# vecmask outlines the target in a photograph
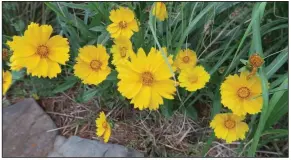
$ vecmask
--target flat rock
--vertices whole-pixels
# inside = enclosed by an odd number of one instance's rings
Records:
[[[140,153],[132,149],[129,149],[123,146],[115,144],[109,144],[111,143],[106,144],[102,142],[95,140],[84,139],[77,136],[72,136],[66,140],[64,140],[64,136],[62,139],[59,135],[56,139],[54,146],[54,150],[53,151],[49,153],[48,157],[143,157],[143,154]]]
[[[35,101],[34,99],[30,98],[22,101],[11,106],[5,107],[3,109],[3,143],[3,157],[46,157],[53,148],[57,131],[47,132],[49,130],[56,128],[55,124],[51,119]]]

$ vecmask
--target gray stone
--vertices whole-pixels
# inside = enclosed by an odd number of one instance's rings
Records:
[[[123,146],[115,144],[112,144],[110,148],[107,151],[104,156],[105,157],[143,157],[143,154],[140,153],[132,149],[127,148]]]
[[[59,148],[65,143],[67,139],[65,137],[61,136],[58,135],[55,140],[54,144],[54,148],[58,149]]]
[[[46,131],[56,128],[55,124],[51,119],[35,101],[35,100],[30,98],[22,101],[11,106],[3,108],[3,153],[3,157],[46,157],[53,148],[54,141],[57,133],[56,131],[48,132]]]
[[[57,152],[50,152],[47,157],[65,157]]]
[[[106,144],[102,142],[95,140],[84,139],[76,136],[72,136],[62,144],[60,143],[62,142],[58,142],[57,146],[55,141],[55,147],[53,151],[54,152],[49,153],[48,157],[142,157],[144,156],[140,153],[132,149],[127,149],[127,148],[120,145],[112,144]],[[57,141],[58,137],[56,140]]]
[[[103,155],[109,147],[110,145],[100,143],[100,142],[87,139],[84,139],[76,136],[72,136],[66,141],[67,142],[60,147],[62,148],[59,148],[58,152],[63,154],[66,157],[103,157]]]

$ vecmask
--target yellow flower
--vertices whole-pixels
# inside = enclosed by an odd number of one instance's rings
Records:
[[[180,83],[180,84],[181,87],[185,87],[187,91],[192,91],[192,92],[197,90],[203,88],[208,81],[209,81],[210,77],[210,75],[205,71],[204,67],[200,66],[196,66],[196,67],[189,68],[182,70],[178,78]]]
[[[13,37],[13,41],[7,43],[13,52],[13,55],[10,60],[12,64],[11,66],[23,67],[27,68],[28,73],[30,73],[34,76],[43,77],[47,77],[52,78],[57,76],[57,74],[61,72],[61,68],[59,64],[65,65],[65,64],[69,59],[69,45],[67,39],[59,35],[54,36],[50,38],[53,31],[52,27],[49,25],[40,25],[35,23],[31,23],[26,31],[22,37],[17,36]]]
[[[33,93],[32,96],[35,100],[39,100],[40,99],[39,96],[35,93]]]
[[[21,56],[22,52],[13,52],[12,56],[10,58],[10,66],[11,70],[16,71],[18,71],[24,67],[22,66],[21,66],[18,64],[14,63],[15,59],[18,59],[16,58],[20,56],[16,54],[20,54]],[[24,37],[17,36],[13,36],[13,40],[12,41],[8,41],[7,43],[12,51],[13,51],[17,49],[17,44],[23,43],[22,42],[21,38],[22,40],[23,38]]]
[[[113,57],[112,64],[117,65],[121,63],[126,63],[131,56],[135,54],[133,51],[132,46],[132,44],[130,40],[124,37],[119,37],[114,40],[115,45],[112,46],[111,51],[113,55]]]
[[[116,38],[120,36],[123,36],[129,39],[133,34],[133,30],[134,32],[138,32],[139,30],[137,22],[134,15],[134,12],[132,11],[128,8],[120,7],[119,9],[113,10],[110,13],[110,20],[114,23],[110,24],[107,28],[107,31],[110,33],[112,38]]]
[[[264,59],[261,57],[256,53],[254,54],[249,57],[249,61],[252,67],[256,67],[257,68],[261,66],[264,62]]]
[[[178,70],[181,70],[187,68],[191,68],[195,66],[196,66],[197,61],[197,57],[196,52],[193,51],[189,49],[185,49],[187,50],[183,50],[179,51],[178,56],[177,54],[176,58],[174,62],[175,67],[176,66]]]
[[[22,69],[23,67],[16,64],[12,62],[11,64],[10,62],[10,66],[11,70],[16,71],[18,71]]]
[[[221,91],[221,99],[222,104],[232,110],[233,113],[239,115],[244,115],[247,113],[251,114],[255,114],[260,112],[263,104],[263,99],[261,95],[262,91],[260,78],[256,75],[255,75],[248,80],[247,81],[247,76],[249,73],[248,71],[244,71],[240,73],[240,76],[236,75],[232,75],[228,76],[224,82],[222,84],[220,89]]]
[[[107,122],[106,117],[104,112],[100,112],[99,117],[100,118],[96,118],[96,135],[99,137],[103,137],[105,143],[107,143],[111,134],[111,127],[109,123]]]
[[[230,143],[237,140],[241,139],[241,140],[245,139],[245,133],[249,130],[248,126],[245,122],[241,122],[244,118],[231,113],[224,113],[222,114],[216,114],[213,120],[211,121],[210,126],[210,127],[214,129],[215,135],[217,137],[226,140],[227,143]]]
[[[155,110],[159,108],[159,105],[163,104],[163,98],[169,99],[173,99],[173,96],[176,89],[174,81],[170,79],[172,76],[170,69],[163,58],[161,54],[156,54],[152,48],[147,57],[142,47],[138,51],[137,55],[132,57],[131,62],[126,63],[121,65],[117,67],[118,75],[118,79],[121,79],[118,83],[118,91],[124,96],[129,99],[131,99],[131,103],[134,104],[134,108],[138,108],[141,110],[148,108],[151,110]]]
[[[3,89],[2,92],[4,96],[10,87],[12,83],[12,75],[9,71],[3,72],[5,71],[1,71],[4,73],[2,73],[3,77],[2,85],[3,83],[2,87],[3,85]]]
[[[111,69],[108,66],[108,62],[109,56],[106,51],[105,47],[101,45],[97,45],[97,47],[92,45],[88,45],[81,48],[79,49],[79,53],[77,59],[76,57],[77,62],[74,67],[74,74],[81,79],[84,84],[92,84],[97,85],[106,79],[106,78],[110,73]]]
[[[160,21],[164,21],[167,17],[168,19],[168,16],[166,6],[164,3],[160,2],[156,2],[154,5],[152,12],[152,14],[156,16],[158,20],[159,19]]]

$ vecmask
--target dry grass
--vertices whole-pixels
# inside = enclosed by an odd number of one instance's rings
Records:
[[[110,142],[127,146],[138,150],[147,156],[156,157],[162,157],[177,156],[181,157],[192,156],[201,156],[202,142],[202,138],[212,131],[206,125],[208,119],[202,118],[195,122],[184,115],[180,113],[176,112],[171,118],[167,119],[158,112],[142,111],[136,110],[131,107],[124,106],[121,102],[117,101],[112,110],[110,110],[104,106],[101,105],[100,99],[96,98],[87,103],[83,104],[78,103],[74,100],[76,93],[70,91],[53,97],[47,97],[37,101],[51,117],[55,121],[57,128],[53,130],[58,130],[61,135],[68,137],[74,135],[89,139],[99,139],[95,134],[95,120],[101,110],[107,114],[110,113],[109,118],[113,123],[114,125]]]

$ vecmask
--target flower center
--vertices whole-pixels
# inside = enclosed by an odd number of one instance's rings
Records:
[[[264,62],[264,61],[258,54],[254,54],[250,56],[249,61],[253,67],[260,67]]]
[[[41,46],[38,46],[37,50],[37,54],[41,56],[41,58],[47,58],[48,54],[49,54],[49,50],[47,46],[43,45],[39,45]]]
[[[189,78],[189,82],[192,83],[196,83],[198,81],[198,77],[195,75],[190,77]]]
[[[126,28],[127,27],[127,23],[124,21],[120,21],[119,23],[119,27],[122,29]]]
[[[228,120],[224,122],[225,127],[229,129],[231,129],[235,127],[236,125],[235,121],[231,120]]]
[[[189,56],[185,56],[184,58],[183,56],[183,61],[184,63],[188,63],[190,60]]]
[[[107,129],[107,123],[105,121],[102,125],[103,128],[106,129]]]
[[[90,62],[90,66],[93,70],[97,71],[101,68],[102,64],[99,60],[93,60]]]
[[[152,73],[148,72],[144,72],[143,74],[142,72],[142,81],[143,85],[147,85],[148,86],[152,85],[152,84],[154,80]]]
[[[246,87],[242,87],[238,89],[237,94],[240,98],[246,98],[250,96],[250,89]]]
[[[120,54],[122,58],[126,57],[127,49],[126,47],[121,47],[120,50]]]

